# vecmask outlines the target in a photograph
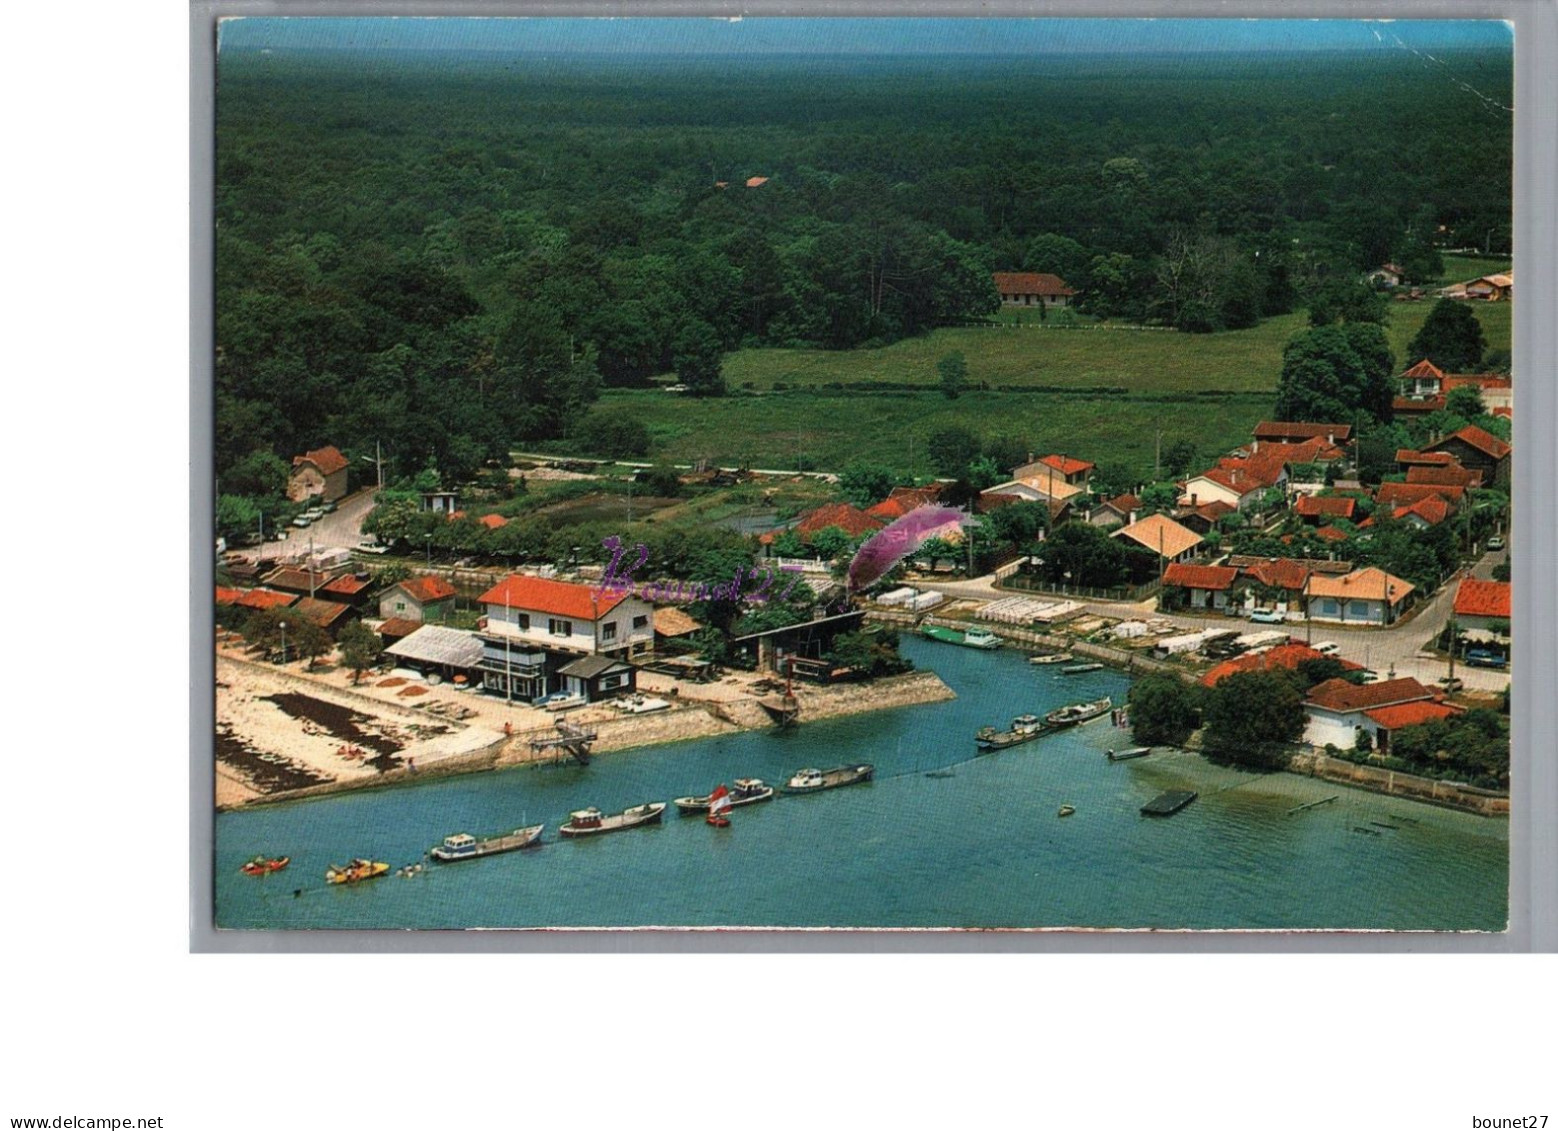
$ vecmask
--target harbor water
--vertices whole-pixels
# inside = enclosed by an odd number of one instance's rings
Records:
[[[946,702],[598,756],[589,766],[526,767],[223,813],[216,820],[215,895],[218,927],[255,929],[662,926],[1272,928],[1503,930],[1507,919],[1508,823],[1382,796],[1288,773],[1261,774],[1220,767],[1182,751],[1111,763],[1104,752],[1134,744],[1107,716],[1002,752],[975,756],[975,730],[1106,694],[1122,704],[1130,681],[1112,669],[1066,677],[1010,648],[986,653],[903,636],[904,654],[940,674],[959,697]],[[799,768],[873,762],[875,782],[738,808],[726,830],[667,811],[664,825],[576,841],[556,836],[569,811],[591,805],[606,811],[698,793],[745,776],[781,785]],[[547,825],[541,847],[338,888],[324,885],[325,868],[359,856],[406,866],[450,833],[495,835],[542,821]],[[1164,790],[1195,790],[1199,798],[1173,818],[1144,818],[1138,808]],[[239,865],[259,853],[291,856],[290,868],[263,878],[243,876]],[[1335,801],[1293,813],[1294,808],[1335,795]]]

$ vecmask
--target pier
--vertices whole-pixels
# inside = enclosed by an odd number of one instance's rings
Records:
[[[1179,812],[1196,799],[1198,795],[1195,791],[1166,791],[1141,807],[1140,812],[1148,816],[1170,816]]]
[[[595,731],[583,729],[559,718],[555,724],[556,734],[541,733],[530,738],[529,743],[532,753],[539,754],[549,750],[557,754],[557,760],[561,761],[564,755],[570,756],[581,765],[589,765],[590,746],[598,736]]]

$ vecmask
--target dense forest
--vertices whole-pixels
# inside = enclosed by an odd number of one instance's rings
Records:
[[[261,495],[282,457],[328,442],[357,455],[379,443],[404,474],[432,466],[459,480],[518,442],[567,437],[603,385],[631,386],[671,371],[696,394],[721,392],[720,356],[733,349],[793,344],[839,349],[876,345],[994,312],[993,270],[1052,271],[1078,290],[1082,313],[1213,333],[1301,307],[1334,282],[1390,259],[1428,279],[1441,245],[1509,251],[1512,137],[1508,113],[1463,90],[1445,73],[1506,105],[1513,99],[1509,55],[1464,53],[1432,67],[1414,55],[1012,61],[967,59],[692,61],[659,64],[402,55],[392,64],[350,55],[222,51],[219,69],[216,186],[216,467],[225,484]]]

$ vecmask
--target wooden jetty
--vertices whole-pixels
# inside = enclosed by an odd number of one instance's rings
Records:
[[[1180,811],[1197,798],[1198,794],[1193,791],[1165,791],[1151,801],[1141,807],[1140,811],[1143,815],[1154,816],[1170,816]]]
[[[1128,760],[1144,757],[1150,755],[1153,747],[1136,747],[1120,751],[1111,749],[1106,751],[1107,759],[1112,762]]]
[[[1285,815],[1291,815],[1295,813],[1308,810],[1337,800],[1341,795],[1332,795],[1316,801],[1296,806],[1287,810]]]
[[[571,757],[581,765],[589,765],[590,746],[598,737],[597,732],[580,727],[560,718],[555,723],[556,734],[532,737],[530,741],[530,748],[535,754],[549,749],[561,756],[565,754]]]

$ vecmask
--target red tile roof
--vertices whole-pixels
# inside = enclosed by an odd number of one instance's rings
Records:
[[[479,602],[485,605],[503,605],[513,609],[530,610],[591,621],[596,620],[608,613],[627,597],[627,593],[607,589],[603,592],[590,586],[556,581],[525,575],[511,575],[479,597]]]
[[[1443,378],[1444,373],[1425,358],[1401,374],[1405,378]]]
[[[1276,558],[1243,569],[1244,574],[1265,586],[1297,592],[1303,589],[1309,576],[1309,569],[1302,562],[1287,558]]]
[[[848,503],[838,502],[819,507],[803,516],[793,529],[803,538],[831,527],[837,527],[853,538],[879,529],[886,523]]]
[[[1426,452],[1409,449],[1398,449],[1395,455],[1397,464],[1427,466],[1448,466],[1456,463],[1455,457],[1449,453],[1433,452]]]
[[[1236,507],[1221,500],[1214,500],[1208,503],[1197,506],[1190,512],[1208,521],[1214,522],[1225,515],[1235,513]]]
[[[1257,425],[1252,434],[1258,440],[1293,443],[1316,437],[1328,439],[1338,443],[1346,442],[1351,436],[1352,426],[1348,424],[1293,422],[1274,422],[1266,421]]]
[[[1368,710],[1394,704],[1433,699],[1434,692],[1413,678],[1403,677],[1368,684],[1356,685],[1340,678],[1324,681],[1310,690],[1305,700],[1306,704],[1341,713]]]
[[[235,603],[242,607],[260,610],[289,606],[299,599],[296,595],[263,588],[256,588],[243,593]]]
[[[1125,516],[1140,508],[1141,504],[1140,498],[1136,494],[1125,493],[1106,500],[1103,505],[1115,510]]]
[[[323,628],[329,629],[334,626],[344,617],[352,612],[349,606],[342,603],[314,598],[304,597],[299,599],[293,610]]]
[[[501,515],[493,514],[489,514],[481,517],[477,520],[480,524],[490,530],[500,528],[506,525],[508,520]]]
[[[215,605],[220,606],[229,606],[238,603],[244,593],[242,589],[229,588],[219,586],[215,588]]]
[[[1075,295],[1075,291],[1067,286],[1063,280],[1053,274],[997,272],[992,275],[999,294],[1023,294],[1063,296]]]
[[[1440,720],[1460,713],[1459,709],[1453,706],[1429,700],[1387,706],[1365,711],[1365,715],[1387,731],[1394,731],[1404,727]]]
[[[1229,676],[1243,671],[1296,670],[1300,663],[1311,660],[1327,659],[1325,655],[1303,644],[1289,643],[1277,646],[1265,652],[1248,654],[1220,663],[1212,668],[1202,677],[1201,682],[1204,686],[1213,687]],[[1351,661],[1339,660],[1344,670],[1362,670],[1362,666]]]
[[[327,593],[349,597],[354,597],[361,593],[372,585],[371,579],[366,577],[358,577],[352,574],[343,574],[322,587],[319,591]]]
[[[1340,541],[1347,540],[1350,535],[1346,532],[1334,526],[1323,526],[1312,532],[1315,536],[1332,541]]]
[[[321,572],[282,566],[274,570],[262,579],[268,585],[302,594],[308,593],[311,587],[316,590],[329,583],[332,576]]]
[[[1406,481],[1410,484],[1418,484],[1467,487],[1480,486],[1482,481],[1481,471],[1470,470],[1452,463],[1452,465],[1432,467],[1426,466],[1412,466],[1408,468]]]
[[[1352,519],[1356,508],[1356,500],[1350,497],[1340,496],[1321,497],[1317,496],[1304,496],[1299,499],[1294,509],[1298,515],[1306,517],[1318,517],[1322,516]]]
[[[1094,469],[1096,465],[1091,462],[1076,459],[1063,455],[1050,454],[1042,457],[1038,462],[1054,469],[1067,476]]]
[[[1409,506],[1427,498],[1438,497],[1450,504],[1458,503],[1464,496],[1465,488],[1457,486],[1399,483],[1382,483],[1376,494],[1376,500],[1381,504],[1393,506]]]
[[[1229,590],[1240,572],[1232,567],[1172,563],[1164,571],[1163,584],[1195,589],[1215,591]]]
[[[1341,448],[1322,437],[1315,437],[1299,442],[1286,442],[1268,441],[1268,446],[1259,449],[1253,454],[1259,456],[1273,455],[1291,464],[1299,464],[1323,462],[1334,462],[1345,458],[1345,453]]]
[[[1468,577],[1461,580],[1454,602],[1454,613],[1458,616],[1477,616],[1508,619],[1511,614],[1511,584],[1507,582],[1492,581]]]
[[[348,467],[348,462],[342,453],[332,445],[309,451],[303,455],[294,457],[293,464],[295,468],[306,462],[314,464],[322,475],[329,475]]]
[[[1425,414],[1444,410],[1446,406],[1445,396],[1431,396],[1422,398],[1395,397],[1392,402],[1394,414]]]
[[[422,627],[421,622],[403,618],[391,618],[384,621],[377,630],[382,637],[400,639],[410,635]]]
[[[1512,449],[1510,445],[1496,436],[1474,425],[1467,426],[1429,446],[1429,450],[1438,450],[1453,441],[1458,440],[1496,460],[1500,460],[1509,455]]]
[[[1459,387],[1476,387],[1480,389],[1512,389],[1512,379],[1506,376],[1490,374],[1459,374],[1446,376],[1442,387],[1447,392]]]
[[[454,586],[443,578],[432,576],[418,576],[398,582],[397,587],[404,590],[419,603],[424,604],[445,599],[454,596],[456,591]]]
[[[1398,508],[1393,512],[1393,518],[1402,519],[1411,514],[1423,519],[1429,526],[1436,525],[1445,520],[1450,513],[1450,505],[1440,497],[1436,495],[1418,501],[1410,506]]]

